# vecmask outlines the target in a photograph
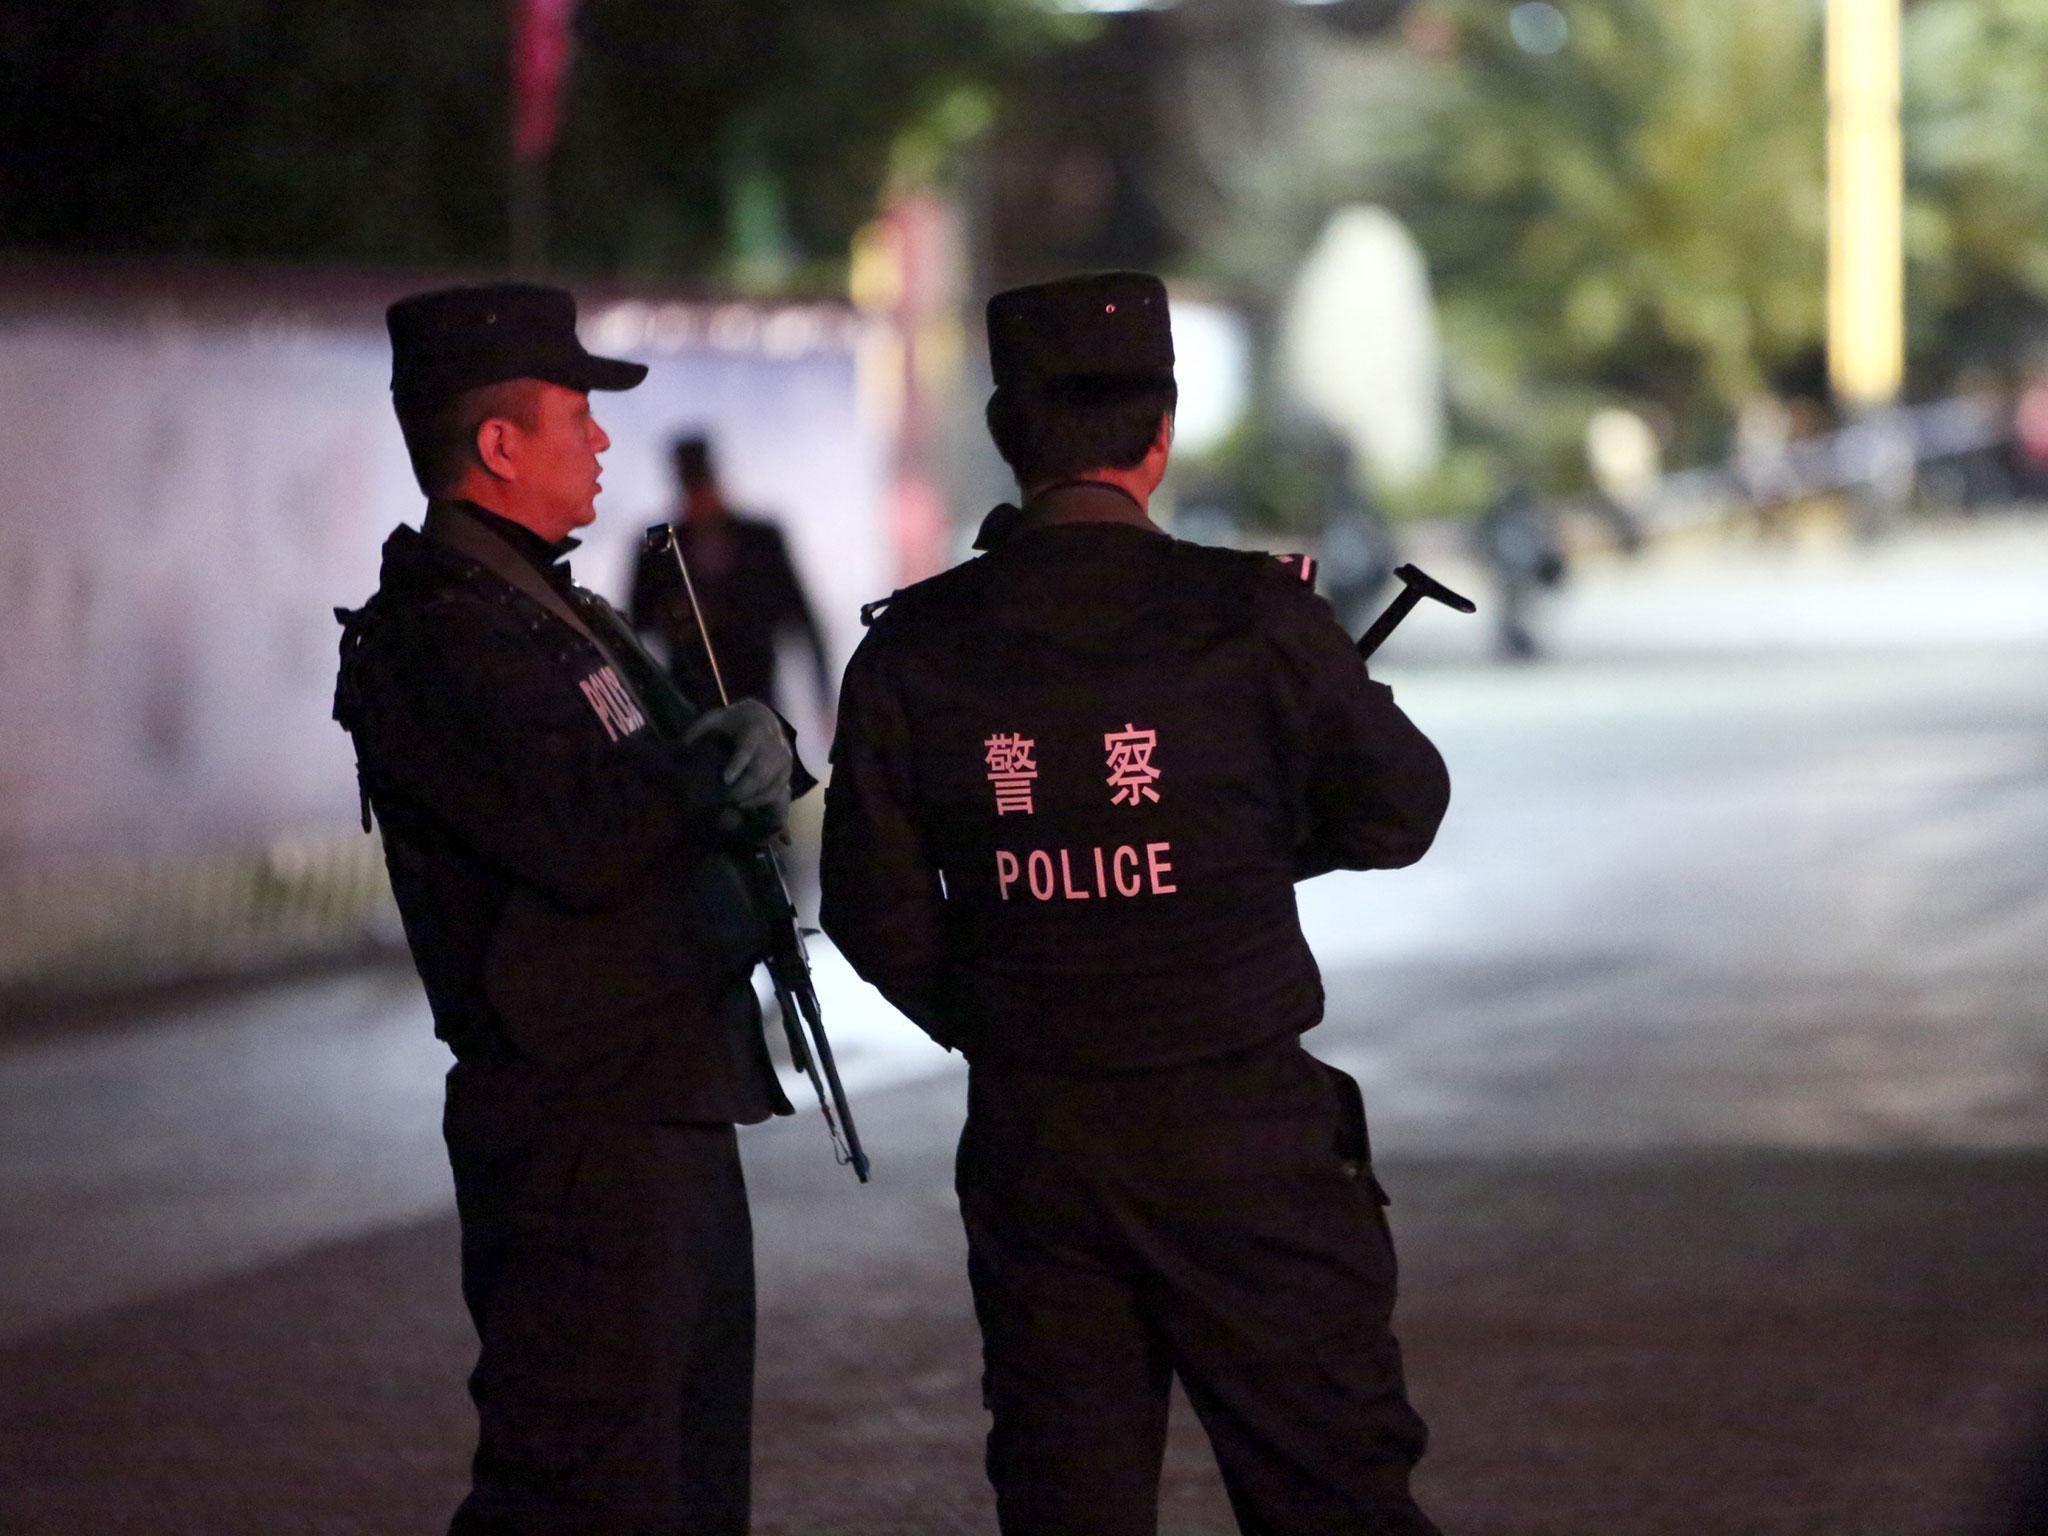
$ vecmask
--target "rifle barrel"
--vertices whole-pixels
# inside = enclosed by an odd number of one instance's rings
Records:
[[[817,1060],[829,1085],[832,1104],[837,1108],[838,1120],[834,1138],[837,1144],[842,1131],[846,1155],[843,1160],[851,1164],[859,1182],[869,1182],[869,1161],[862,1147],[849,1102],[842,1084],[814,997],[800,995],[800,1002],[807,1002],[806,1021],[810,1027]],[[828,1123],[833,1119],[829,1108],[827,1114]]]

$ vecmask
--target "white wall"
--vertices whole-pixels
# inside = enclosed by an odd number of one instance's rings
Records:
[[[8,303],[0,317],[0,864],[114,854],[144,858],[239,846],[348,826],[355,814],[351,753],[329,716],[338,632],[330,609],[358,603],[374,587],[381,539],[397,521],[417,522],[421,505],[388,404],[388,353],[378,303],[286,319],[286,311],[135,303],[114,306]],[[641,390],[599,399],[600,419],[614,438],[597,525],[575,565],[584,582],[620,596],[637,531],[667,504],[667,439],[684,425],[710,429],[738,499],[782,516],[840,664],[858,635],[857,604],[887,590],[895,564],[880,522],[887,446],[859,417],[851,321],[822,309],[773,339],[759,325],[673,326],[630,352],[654,366]]]

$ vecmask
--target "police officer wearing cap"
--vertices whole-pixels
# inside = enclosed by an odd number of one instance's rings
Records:
[[[760,938],[727,856],[739,842],[774,834],[794,792],[810,787],[783,722],[757,701],[701,712],[676,692],[612,609],[570,579],[571,531],[592,521],[606,436],[590,412],[590,391],[633,388],[645,366],[591,355],[577,341],[573,300],[559,289],[507,285],[424,293],[390,307],[394,407],[428,507],[421,530],[399,526],[385,543],[379,590],[345,621],[335,715],[355,741],[367,829],[374,811],[404,927],[440,1035],[452,1049],[444,1122],[460,1215],[463,1292],[482,1346],[470,1386],[480,1421],[472,1484],[451,1533],[744,1533],[748,1523],[754,1304],[751,1233],[733,1126],[789,1112],[768,1060],[750,978]]]
[[[1295,913],[1293,882],[1332,869],[1398,868],[1423,856],[1448,804],[1440,755],[1376,682],[1297,564],[1170,539],[1146,512],[1167,463],[1175,398],[1166,293],[1154,277],[1111,273],[1009,291],[989,303],[990,432],[1025,494],[983,524],[980,557],[893,596],[878,612],[844,679],[822,854],[823,926],[859,972],[970,1068],[969,1107],[956,1170],[992,1420],[986,1462],[1006,1536],[1151,1536],[1172,1378],[1180,1378],[1211,1439],[1242,1530],[1274,1536],[1433,1532],[1408,1490],[1426,1430],[1408,1401],[1391,1321],[1396,1265],[1355,1082],[1305,1053],[1299,1036],[1320,1021],[1324,994]]]

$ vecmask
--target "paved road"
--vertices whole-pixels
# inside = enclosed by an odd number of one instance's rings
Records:
[[[1404,1260],[1403,1327],[1417,1399],[1437,1434],[1420,1486],[1448,1531],[1476,1536],[1955,1536],[1995,1529],[2017,1459],[2048,1431],[2048,712],[2048,565],[2042,540],[2008,530],[1873,563],[1674,570],[1598,580],[1559,621],[1574,654],[1540,669],[1485,671],[1416,643],[1391,672],[1404,703],[1445,745],[1459,788],[1440,848],[1414,872],[1313,882],[1301,900],[1329,978],[1331,1017],[1311,1043],[1366,1082]],[[433,1532],[458,1494],[469,1429],[461,1382],[473,1346],[455,1294],[453,1222],[435,1132],[438,1058],[407,976],[366,971],[63,1032],[14,1031],[0,1051],[0,1530],[7,1536]],[[827,1007],[843,1021],[879,1183],[863,1191],[827,1164],[814,1115],[749,1134],[764,1307],[757,1530],[799,1536],[928,1536],[994,1529],[978,1468],[977,1366],[948,1179],[964,1079],[834,974]],[[1905,571],[1966,600],[1986,571],[2003,597],[1976,628],[1954,615],[1913,643],[1869,627]],[[1232,1530],[1206,1451],[1182,1412],[1167,1475],[1165,1531],[1200,1536]],[[1772,582],[1818,594],[1807,627],[1760,639],[1744,616]],[[1654,622],[1660,591],[1682,641],[1629,650],[1613,638]]]

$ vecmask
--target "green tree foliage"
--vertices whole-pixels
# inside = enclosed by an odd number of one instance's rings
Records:
[[[486,0],[125,0],[84,7],[68,0],[16,0],[0,17],[0,239],[15,247],[491,269],[506,255],[507,4]],[[766,238],[786,244],[800,274],[827,281],[891,175],[906,167],[929,176],[987,119],[987,95],[1040,51],[1076,34],[1076,23],[1027,0],[694,0],[582,0],[562,136],[549,175],[552,254],[567,270],[672,277],[726,276],[735,246]]]
[[[1720,0],[1708,5],[1671,5],[1668,0],[1561,0],[1554,51],[1533,51],[1512,25],[1516,8],[1493,0],[1453,0],[1436,8],[1455,43],[1409,87],[1417,117],[1387,144],[1376,180],[1428,250],[1441,297],[1446,336],[1467,410],[1560,465],[1572,457],[1587,410],[1603,397],[1656,402],[1686,425],[1713,420],[1820,343],[1824,321],[1824,111],[1817,7],[1795,0]]]
[[[1906,14],[1904,123],[1909,182],[1914,194],[1909,237],[1913,350],[1923,366],[1936,370],[1959,361],[2013,361],[2015,350],[2039,344],[2043,304],[2048,301],[2048,103],[2048,4],[2041,0],[1918,0]]]
[[[1554,0],[1563,28],[1528,26],[1532,8],[1486,0],[1435,0],[1417,11],[1443,46],[1419,69],[1377,79],[1350,116],[1373,126],[1345,184],[1386,199],[1409,219],[1431,257],[1465,419],[1556,473],[1576,474],[1578,434],[1590,409],[1609,400],[1654,403],[1677,429],[1681,458],[1717,452],[1733,408],[1759,389],[1814,388],[1826,331],[1826,117],[1821,5],[1814,0]],[[2037,329],[2048,282],[2048,0],[1907,0],[1904,45],[1908,284],[1914,381],[1933,389],[1969,361],[2005,361]]]

